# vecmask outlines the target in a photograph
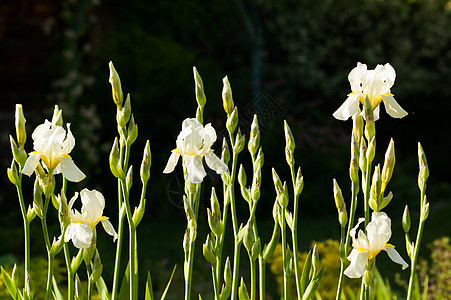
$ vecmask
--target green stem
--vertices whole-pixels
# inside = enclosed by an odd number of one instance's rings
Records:
[[[358,190],[358,181],[354,182],[352,182],[352,198],[351,203],[349,220],[347,229],[345,247],[345,253],[347,256],[349,252],[350,240],[350,232],[354,225],[354,221],[357,204]]]
[[[52,289],[53,268],[54,264],[54,256],[49,253],[48,254],[48,265],[47,282],[46,289],[45,300],[49,300],[50,298],[51,293]]]
[[[117,299],[118,286],[119,282],[119,277],[121,257],[123,240],[123,232],[125,213],[125,209],[121,209],[123,204],[122,199],[122,193],[120,181],[118,178],[118,207],[119,211],[118,216],[118,236],[116,248],[116,252],[114,270],[113,280],[112,295],[112,300]]]
[[[372,163],[371,161],[367,161],[365,176],[365,186],[363,192],[364,190],[364,206],[365,226],[365,231],[369,222],[370,216],[370,211],[369,202],[371,183],[371,171]]]
[[[240,258],[241,242],[238,242],[237,237],[239,231],[235,201],[235,195],[234,186],[236,173],[237,163],[237,152],[233,151],[231,178],[230,184],[228,187],[230,195],[230,202],[232,222],[234,235],[234,251],[233,268],[232,285],[231,300],[237,300],[237,294],[239,271],[239,262]],[[230,138],[233,146],[233,136],[234,135],[230,134]]]
[[[92,288],[93,284],[91,280],[91,276],[92,272],[91,267],[91,262],[89,262],[85,261],[86,268],[87,272],[88,282],[88,290],[87,299],[90,300],[91,300],[92,296]]]
[[[256,298],[257,279],[257,275],[256,260],[250,260],[250,264],[251,280],[251,296],[250,294],[251,300],[255,300]]]
[[[218,261],[217,261],[213,264],[212,265],[212,276],[213,280],[214,298],[216,300],[218,300],[220,295],[219,286],[219,282],[217,282],[216,274],[217,264],[218,266]]]
[[[264,300],[266,292],[265,291],[265,277],[266,271],[265,269],[266,263],[261,255],[259,257],[259,290],[260,300]]]
[[[68,245],[67,243],[64,243],[63,248],[66,265],[67,272],[68,288],[68,300],[73,300],[74,298],[74,286],[75,288],[74,281],[74,275],[72,271],[70,256]]]
[[[21,174],[19,177],[20,181],[20,185],[16,186],[21,211],[23,220],[24,232],[24,244],[25,244],[24,263],[25,276],[24,280],[25,280],[24,284],[26,285],[27,281],[27,274],[30,274],[30,223],[27,218],[27,214],[23,197],[23,194],[21,184]]]
[[[236,300],[237,298],[237,291],[239,272],[239,262],[241,246],[241,242],[238,242],[236,238],[235,237],[234,254],[233,268],[232,285],[232,291],[231,298],[232,300]]]
[[[341,260],[340,268],[340,272],[339,279],[336,296],[336,300],[339,300],[341,297],[343,281],[344,273],[346,262],[345,258],[340,255],[340,262]],[[343,225],[341,228],[340,248],[340,253],[341,255],[343,251],[347,256],[346,247],[347,245],[343,244],[345,243],[345,228]],[[346,244],[347,242],[347,236],[346,238]]]
[[[299,204],[299,195],[296,195],[295,191],[296,187],[295,171],[294,166],[294,161],[290,166],[291,176],[293,187],[294,196],[293,213],[293,227],[291,231],[292,235],[294,263],[296,286],[297,295],[298,299],[302,299],[301,284],[301,272],[299,268],[298,259],[298,235],[297,226],[298,222]]]
[[[217,241],[217,245],[216,250],[217,248],[216,263],[216,271],[215,273],[216,279],[215,279],[219,287],[221,282],[222,262],[222,253],[224,241],[224,238],[227,226],[228,209],[229,203],[230,202],[226,201],[227,197],[227,188],[224,182],[223,187],[223,191],[224,206],[223,210],[222,221],[224,226],[224,230],[222,235],[218,237]]]
[[[289,298],[289,286],[288,265],[288,257],[286,243],[286,238],[285,217],[285,213],[283,212],[279,215],[281,215],[281,237],[282,247],[283,267],[284,274],[283,289],[283,299],[288,300]]]
[[[426,220],[420,217],[420,220],[416,238],[414,251],[413,256],[411,259],[411,271],[409,281],[409,285],[408,289],[407,300],[411,300],[413,296],[413,291],[416,271],[416,267],[419,254],[420,246],[423,232],[424,226]],[[421,209],[420,215],[422,215],[423,208],[425,196],[425,189],[422,189],[420,193],[420,197],[421,197],[420,201]]]

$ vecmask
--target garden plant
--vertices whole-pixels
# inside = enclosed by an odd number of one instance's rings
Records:
[[[103,214],[105,206],[114,205],[112,199],[106,200],[99,191],[85,187],[73,195],[67,195],[67,184],[83,182],[85,175],[70,155],[76,143],[69,123],[64,123],[62,111],[56,105],[51,121],[45,120],[31,134],[32,146],[25,128],[25,119],[22,105],[17,104],[15,118],[16,137],[10,136],[13,159],[7,171],[8,178],[15,187],[22,216],[25,242],[23,280],[19,280],[17,265],[9,271],[1,268],[4,283],[12,299],[47,299],[138,299],[141,294],[147,300],[155,298],[149,271],[145,286],[138,286],[138,247],[137,230],[146,209],[146,191],[150,176],[151,159],[150,142],[145,145],[139,172],[129,162],[132,146],[139,133],[132,111],[130,95],[123,93],[119,76],[111,62],[109,66],[113,100],[117,108],[117,133],[109,157],[110,172],[117,178],[117,220]],[[212,299],[265,299],[268,264],[281,270],[281,299],[322,299],[323,291],[318,288],[325,271],[315,245],[310,252],[301,254],[298,239],[300,231],[299,220],[302,214],[300,203],[304,182],[300,166],[295,160],[296,143],[288,123],[284,121],[286,167],[292,176],[281,179],[277,169],[271,168],[274,188],[273,228],[270,240],[263,240],[259,233],[256,212],[261,194],[264,153],[261,146],[258,115],[254,115],[248,137],[243,134],[238,125],[239,112],[233,101],[232,90],[228,77],[223,78],[222,104],[226,115],[227,137],[223,138],[221,153],[214,153],[213,146],[218,138],[212,124],[204,124],[204,108],[207,102],[202,79],[194,66],[195,96],[198,105],[195,113],[184,120],[171,153],[163,173],[170,173],[181,166],[184,176],[183,204],[187,222],[182,244],[185,259],[182,268],[184,280],[184,300],[203,298],[193,293],[194,252],[199,239],[203,239],[202,254],[211,267]],[[390,117],[402,118],[408,114],[396,101],[391,91],[396,75],[394,68],[388,63],[368,70],[365,64],[359,63],[349,74],[351,93],[333,115],[337,120],[351,120],[349,176],[351,199],[345,199],[338,182],[333,180],[333,192],[341,237],[337,248],[332,241],[320,251],[334,249],[339,267],[335,299],[394,299],[390,286],[378,270],[376,258],[382,251],[405,272],[410,272],[406,296],[408,300],[427,297],[427,283],[420,283],[416,272],[423,229],[430,210],[425,189],[429,171],[422,145],[418,144],[420,208],[416,238],[410,238],[411,220],[407,205],[402,216],[402,226],[405,233],[405,247],[408,259],[389,242],[392,234],[391,219],[384,210],[394,197],[394,193],[388,189],[395,165],[395,143],[392,139],[387,147],[383,163],[376,162],[376,127],[382,104]],[[47,277],[45,290],[36,290],[31,275],[30,226],[38,226],[35,219],[39,219],[47,254]],[[116,248],[113,278],[103,278],[103,262],[96,246],[100,223]],[[208,209],[201,211],[201,191],[206,172],[205,168],[215,171],[223,186],[210,188]],[[58,234],[50,236],[47,223],[48,209],[57,211]],[[206,214],[209,228],[207,236],[198,236],[199,214]],[[34,178],[33,192],[24,194],[22,180],[24,175]],[[65,265],[65,279],[55,275],[55,261],[61,258]],[[343,288],[345,276],[358,283],[358,291]],[[245,256],[249,261],[249,272],[240,271],[240,260]],[[248,212],[237,212],[237,200],[247,203]],[[225,244],[233,245],[233,256],[225,256]],[[251,166],[240,163],[244,152],[250,157]],[[161,297],[166,298],[176,267]],[[121,259],[128,256],[125,274],[121,269]],[[137,200],[131,190],[137,186],[142,189]],[[363,216],[357,215],[357,206],[362,206]],[[78,274],[83,263],[87,274]],[[244,215],[248,216],[244,221],[238,218]],[[138,172],[141,184],[135,178]],[[276,253],[280,259],[271,259]],[[420,286],[426,291],[421,295]],[[24,196],[33,195],[31,200]]]

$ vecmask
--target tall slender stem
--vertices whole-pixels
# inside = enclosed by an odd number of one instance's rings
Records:
[[[344,270],[346,263],[345,259],[341,254],[340,256],[340,262],[341,260],[340,267],[340,274],[339,279],[336,296],[336,300],[338,300],[341,298],[342,288],[343,284]],[[347,243],[347,236],[345,239],[345,228],[343,225],[341,228],[340,248],[340,255],[343,250],[346,255],[347,253],[345,249],[347,249],[347,245],[344,243]],[[348,227],[350,226],[349,224]]]
[[[237,152],[233,151],[231,179],[230,185],[228,187],[230,195],[230,201],[232,221],[234,236],[234,251],[233,268],[231,300],[237,300],[237,292],[239,272],[239,262],[240,258],[241,242],[239,242],[237,238],[239,227],[238,229],[237,211],[236,213],[235,197],[234,184],[236,172],[237,160]],[[230,134],[230,138],[233,145],[233,136],[234,135]]]
[[[24,244],[25,244],[24,263],[25,276],[24,280],[25,280],[24,284],[26,285],[28,279],[26,274],[30,274],[30,223],[27,218],[27,214],[23,197],[23,194],[21,184],[21,179],[22,175],[20,173],[19,177],[20,181],[20,184],[16,186],[21,211],[23,220],[24,232]]]
[[[48,263],[47,282],[46,289],[45,300],[49,300],[50,298],[51,293],[52,289],[53,268],[54,264],[54,256],[50,254],[50,251],[48,254]]]
[[[283,288],[283,299],[288,300],[289,298],[289,279],[287,265],[288,267],[288,257],[286,243],[286,237],[285,218],[285,214],[283,211],[280,215],[281,221],[282,224],[280,225],[281,229],[281,240],[282,246],[283,268],[284,273]]]
[[[265,270],[266,263],[261,255],[259,257],[259,290],[260,300],[264,300],[266,292],[265,291],[266,269]]]
[[[256,260],[252,260],[251,258],[250,263],[251,281],[251,296],[250,294],[251,300],[257,299],[256,298],[257,280],[257,271]]]
[[[292,235],[294,263],[295,276],[296,282],[296,288],[298,300],[302,298],[301,285],[301,271],[299,270],[298,257],[298,233],[297,228],[299,209],[299,195],[296,195],[295,191],[296,187],[295,171],[294,166],[294,160],[290,167],[291,176],[293,187],[294,196],[293,211],[293,226],[291,231]]]

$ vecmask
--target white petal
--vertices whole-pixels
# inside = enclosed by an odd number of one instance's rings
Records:
[[[60,160],[60,168],[63,175],[66,179],[72,182],[79,182],[85,178],[86,177],[84,173],[76,166],[71,157],[70,157],[63,156],[59,158]]]
[[[357,249],[353,249],[351,253],[348,257],[348,260],[351,260],[351,262],[347,269],[343,273],[350,278],[360,278],[363,274],[366,268],[366,265],[368,261],[368,257],[369,253],[368,251],[358,251]]]
[[[391,116],[395,118],[401,118],[405,117],[408,113],[400,106],[392,96],[384,95],[382,95],[383,101],[385,108],[386,112]]]
[[[363,75],[367,72],[367,68],[366,64],[361,64],[363,63],[357,62],[357,67],[353,68],[349,74],[348,79],[350,83],[352,92],[357,93],[361,93],[362,89],[361,84]]]
[[[75,247],[81,249],[90,247],[93,235],[90,225],[86,223],[71,223],[67,228],[65,240],[67,240],[71,239]]]
[[[62,147],[61,154],[67,154],[71,152],[75,145],[75,139],[70,130],[70,123],[68,123],[67,126],[67,134],[65,139],[62,144]]]
[[[105,220],[101,220],[102,225],[105,230],[109,235],[113,236],[113,241],[117,241],[116,240],[118,236],[113,226],[109,220],[103,219]]]
[[[392,261],[394,262],[402,265],[402,270],[406,269],[408,266],[408,265],[403,259],[400,255],[394,248],[394,246],[388,246],[383,249],[384,250],[385,250]]]
[[[202,162],[202,158],[199,156],[193,156],[195,157],[190,157],[184,158],[187,171],[187,176],[189,181],[193,183],[199,183],[203,181],[203,179],[206,175]]]
[[[83,204],[82,209],[82,214],[84,218],[85,222],[86,222],[92,225],[99,219],[101,218],[104,210],[105,202],[103,195],[99,192],[95,190],[91,191],[85,188],[80,193],[81,199]]]
[[[29,176],[33,173],[37,166],[41,157],[41,154],[31,153],[30,154],[21,172],[26,175]]]
[[[379,119],[380,113],[380,105],[378,105],[373,111],[373,115],[374,121],[377,121]]]
[[[202,149],[204,150],[204,154],[208,151],[216,140],[217,138],[215,130],[211,125],[210,123],[206,125],[203,131],[203,135],[202,136],[204,144]]]
[[[163,173],[171,173],[174,169],[179,159],[180,155],[177,151],[173,151],[170,156],[166,166],[164,170],[163,169]]]
[[[347,120],[358,112],[359,108],[359,102],[360,94],[353,94],[349,96],[348,97],[344,103],[333,113],[333,115],[336,119],[343,120],[343,121]]]
[[[48,130],[50,129],[51,125],[51,124],[48,120],[44,120],[46,121],[42,124],[36,127],[32,134],[32,139],[35,141],[47,136]]]
[[[228,169],[227,165],[212,152],[208,152],[204,157],[207,164],[210,169],[215,170],[217,174],[220,174],[226,172]]]

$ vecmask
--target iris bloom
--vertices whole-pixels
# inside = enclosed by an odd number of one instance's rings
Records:
[[[181,155],[183,159],[183,166],[186,171],[186,176],[189,181],[193,183],[200,183],[206,175],[201,158],[205,157],[206,164],[209,168],[214,170],[219,174],[227,171],[228,168],[223,161],[216,156],[211,148],[217,137],[214,129],[209,123],[205,127],[194,118],[188,118],[183,121],[182,126],[182,130],[178,136],[176,143],[177,147],[173,150],[163,173],[169,173],[173,171]]]
[[[117,234],[111,223],[109,221],[107,217],[102,216],[105,205],[105,201],[103,195],[99,192],[95,190],[91,191],[85,188],[80,193],[82,204],[81,213],[74,209],[71,208],[78,197],[78,192],[70,201],[68,207],[68,213],[71,221],[66,230],[65,237],[65,242],[72,240],[74,246],[80,249],[90,247],[94,235],[93,231],[96,225],[101,222],[106,232],[116,240]]]
[[[55,174],[62,173],[67,180],[74,182],[78,182],[85,178],[85,174],[75,165],[69,154],[75,145],[75,139],[70,130],[70,124],[67,124],[67,135],[64,128],[60,126],[53,126],[47,119],[43,124],[39,125],[34,131],[32,135],[34,151],[30,153],[28,158],[23,168],[22,173],[30,176],[41,160],[47,169]]]
[[[372,105],[374,120],[379,119],[380,103],[383,102],[387,113],[394,118],[402,118],[408,114],[396,101],[390,91],[390,90],[394,83],[396,75],[394,68],[388,63],[384,65],[377,65],[374,70],[367,70],[366,64],[362,64],[359,62],[355,68],[349,73],[348,77],[351,87],[352,92],[348,96],[345,102],[334,112],[333,116],[340,120],[345,120],[360,112],[359,102],[363,104],[366,97],[368,97]]]
[[[347,269],[343,273],[350,278],[360,278],[365,271],[369,260],[374,260],[378,253],[382,250],[386,251],[390,259],[394,262],[402,265],[402,270],[406,269],[408,265],[394,248],[394,246],[388,243],[391,236],[391,220],[384,212],[373,212],[371,222],[369,222],[366,228],[367,232],[367,236],[361,229],[358,233],[358,238],[355,237],[357,228],[364,220],[364,218],[360,218],[357,225],[351,230],[350,235],[352,236],[353,244],[352,242],[353,249],[348,257],[351,262]]]

